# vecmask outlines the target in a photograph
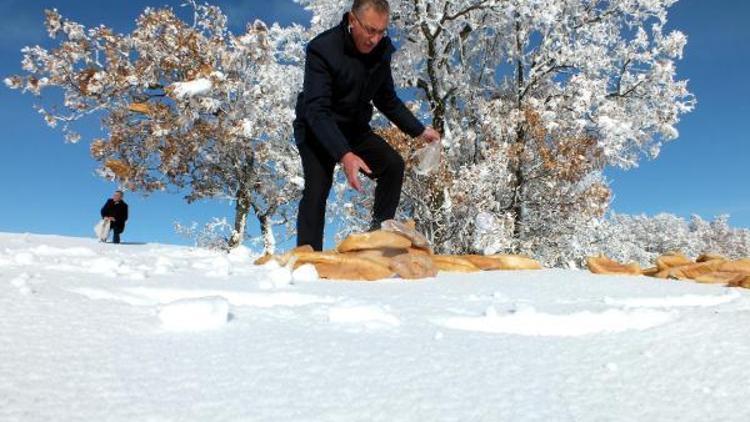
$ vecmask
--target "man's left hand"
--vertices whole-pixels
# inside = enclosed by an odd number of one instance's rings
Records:
[[[440,141],[441,137],[439,133],[434,129],[431,127],[426,127],[424,131],[420,136],[429,142],[435,142]]]

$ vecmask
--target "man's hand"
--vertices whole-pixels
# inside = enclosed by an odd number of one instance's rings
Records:
[[[347,180],[352,188],[359,192],[363,191],[361,184],[358,177],[359,171],[361,170],[368,174],[371,174],[371,170],[363,160],[358,156],[351,152],[348,152],[342,157],[340,162],[343,167]]]
[[[431,127],[426,127],[424,131],[420,136],[429,142],[435,142],[440,141],[441,137],[439,133],[434,129]]]

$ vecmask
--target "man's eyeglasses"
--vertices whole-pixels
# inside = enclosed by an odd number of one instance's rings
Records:
[[[359,17],[355,14],[357,13],[351,12],[360,27],[364,29],[368,36],[372,37],[376,36],[381,37],[385,37],[388,33],[387,28],[381,31],[363,24]]]

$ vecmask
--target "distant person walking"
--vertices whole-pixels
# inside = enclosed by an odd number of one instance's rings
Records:
[[[100,212],[103,219],[109,220],[110,224],[110,228],[113,232],[113,243],[118,244],[120,243],[120,235],[124,230],[126,222],[128,218],[128,206],[123,199],[123,191],[118,190],[113,193],[112,198],[108,199],[104,206],[102,207]]]

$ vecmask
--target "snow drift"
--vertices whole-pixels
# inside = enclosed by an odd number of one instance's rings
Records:
[[[317,279],[313,266],[301,267],[293,273],[276,265],[255,266],[246,248],[227,255],[202,249],[151,244],[118,246],[90,240],[50,236],[0,234],[0,420],[355,420],[628,421],[633,420],[750,421],[748,405],[750,290],[634,276],[593,275],[585,271],[558,270],[446,273],[422,281],[332,282]]]

